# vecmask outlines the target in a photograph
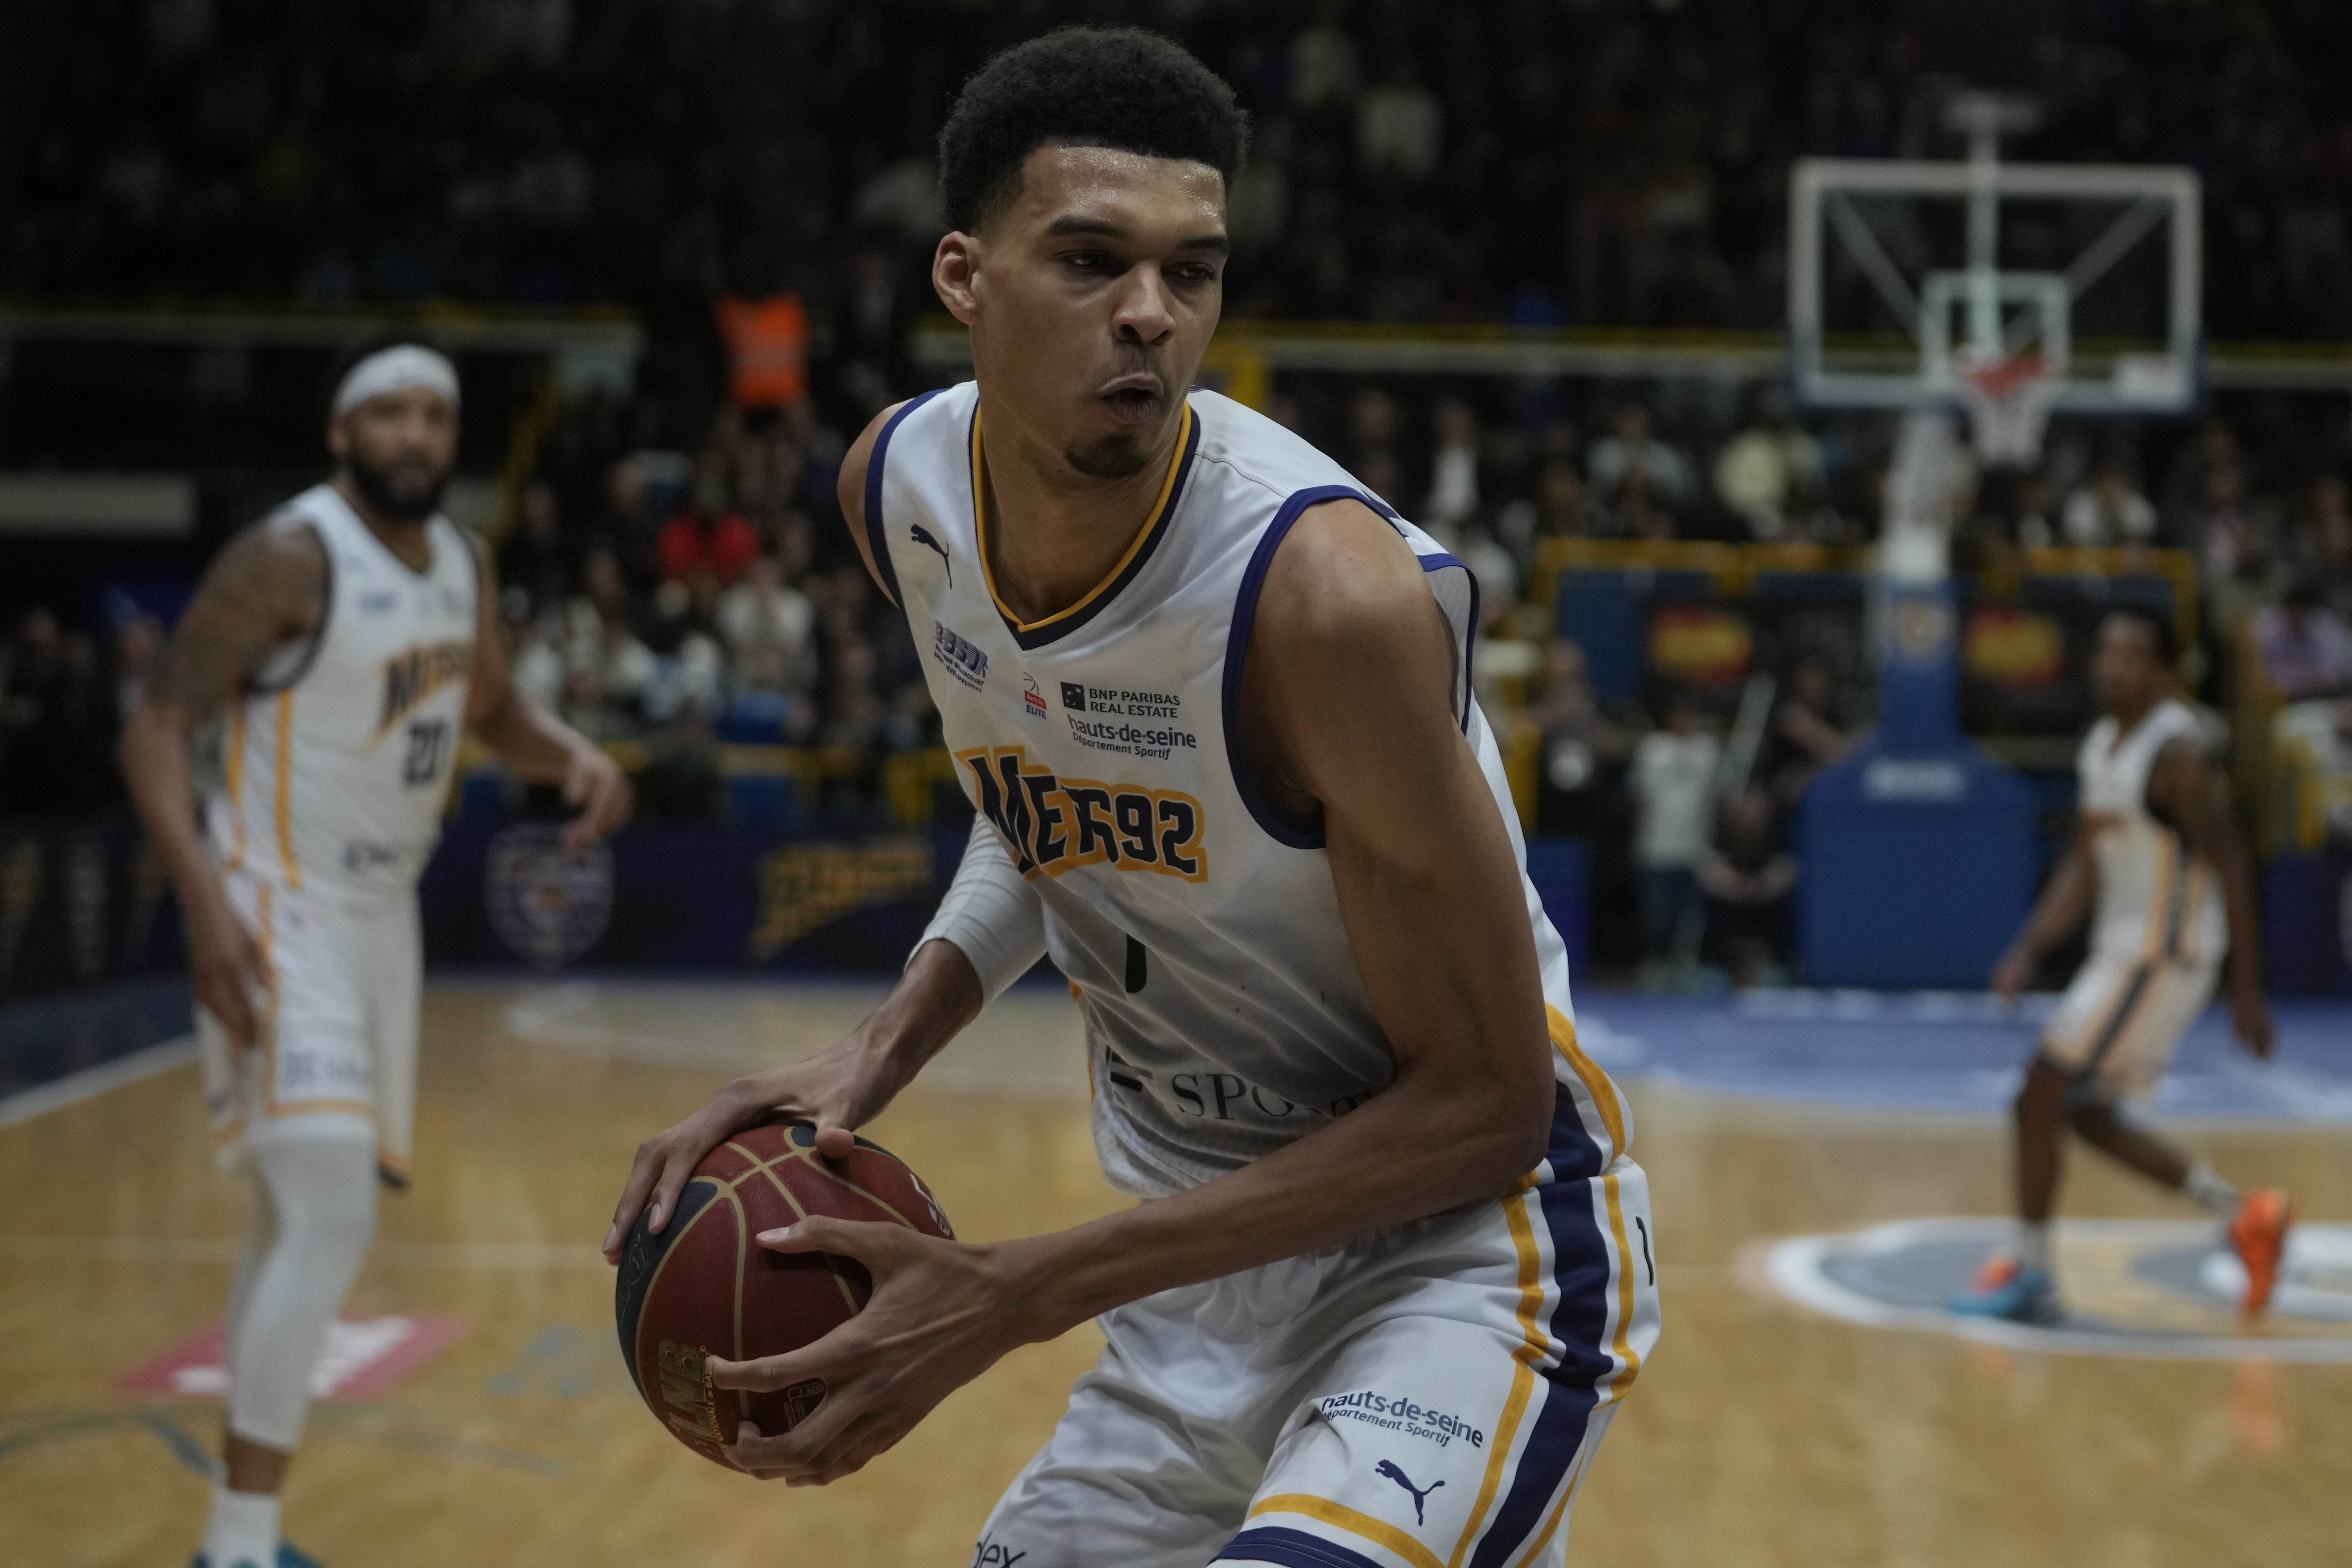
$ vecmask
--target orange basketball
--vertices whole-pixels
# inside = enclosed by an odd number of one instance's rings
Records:
[[[641,1215],[627,1238],[617,1273],[615,1305],[620,1344],[639,1392],[652,1411],[682,1443],[717,1463],[744,1419],[770,1436],[787,1430],[817,1406],[824,1392],[815,1381],[766,1394],[717,1389],[704,1372],[708,1355],[738,1361],[782,1353],[815,1341],[862,1309],[872,1282],[854,1259],[822,1254],[778,1254],[758,1245],[756,1235],[811,1215],[899,1224],[929,1236],[952,1239],[952,1229],[927,1187],[906,1164],[866,1139],[839,1162],[818,1155],[812,1126],[770,1124],[738,1133],[706,1157],[688,1182],[669,1225],[656,1236]]]

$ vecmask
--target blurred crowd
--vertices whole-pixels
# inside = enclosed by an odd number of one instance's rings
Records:
[[[1887,0],[1513,0],[1470,7],[1339,0],[1066,7],[556,0],[321,5],[286,0],[93,0],[70,8],[13,204],[0,188],[0,290],[32,293],[621,303],[697,331],[719,295],[761,299],[782,279],[812,302],[822,331],[859,336],[894,310],[930,308],[920,283],[940,221],[930,146],[953,89],[990,49],[1059,19],[1133,20],[1171,30],[1233,80],[1256,123],[1254,161],[1232,195],[1235,316],[1774,328],[1782,317],[1786,165],[1796,155],[1948,155],[1953,150],[1916,43]],[[2190,163],[2207,181],[2210,329],[2223,338],[2352,333],[2352,13],[2335,0],[2075,0],[2041,75],[2047,113],[2018,148],[2025,157]]]

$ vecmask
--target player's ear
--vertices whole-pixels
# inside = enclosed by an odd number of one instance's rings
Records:
[[[331,455],[339,461],[346,459],[349,454],[350,439],[344,416],[339,416],[329,418],[325,429],[326,445]]]
[[[980,266],[982,244],[976,237],[958,230],[943,236],[934,256],[932,277],[935,289],[949,312],[968,327],[975,323],[980,311],[974,286]]]

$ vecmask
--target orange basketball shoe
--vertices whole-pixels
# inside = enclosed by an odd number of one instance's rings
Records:
[[[2282,1188],[2261,1188],[2244,1195],[2226,1234],[2243,1265],[2248,1280],[2242,1309],[2249,1318],[2263,1310],[2273,1290],[2284,1253],[2285,1238],[2294,1218],[2294,1201]]]

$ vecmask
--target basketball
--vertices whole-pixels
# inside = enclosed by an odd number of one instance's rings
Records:
[[[919,1177],[887,1151],[861,1138],[848,1157],[835,1162],[819,1156],[812,1126],[791,1122],[742,1131],[703,1159],[681,1194],[676,1215],[659,1235],[640,1215],[625,1244],[618,1272],[614,1304],[621,1348],[637,1388],[654,1415],[680,1442],[718,1464],[744,1419],[770,1436],[788,1429],[814,1409],[824,1394],[821,1382],[766,1393],[718,1390],[704,1370],[708,1355],[738,1361],[783,1353],[816,1341],[862,1309],[872,1285],[864,1267],[851,1259],[823,1254],[780,1255],[759,1245],[757,1235],[811,1215],[899,1224],[934,1237],[953,1238],[947,1218]]]

